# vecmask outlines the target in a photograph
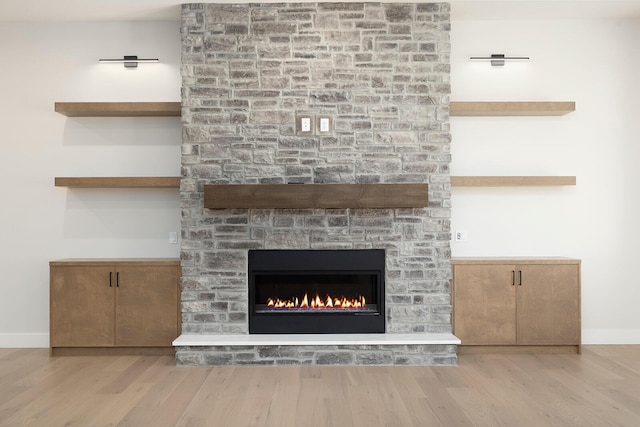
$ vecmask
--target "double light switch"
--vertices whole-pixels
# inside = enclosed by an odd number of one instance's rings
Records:
[[[296,118],[296,133],[299,135],[328,135],[332,134],[333,129],[332,123],[332,119],[330,116],[322,115],[315,116],[311,115],[298,115]]]

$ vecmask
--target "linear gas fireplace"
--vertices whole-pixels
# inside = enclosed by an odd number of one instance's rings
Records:
[[[384,293],[385,261],[385,250],[251,250],[248,257],[249,311],[249,332],[253,334],[298,333],[320,334],[327,333],[385,333]]]

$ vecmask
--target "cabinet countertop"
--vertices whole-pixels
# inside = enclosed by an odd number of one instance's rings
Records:
[[[180,260],[176,258],[71,258],[67,259],[63,259],[50,261],[50,266],[65,266],[78,265],[82,266],[93,265],[118,264],[121,265],[125,264],[130,265],[139,265],[152,263],[156,265],[160,264],[173,265],[180,265]]]
[[[568,257],[554,257],[532,256],[527,257],[523,256],[519,257],[509,256],[503,257],[454,257],[450,260],[453,265],[473,264],[503,264],[507,263],[526,264],[580,264],[582,260]]]

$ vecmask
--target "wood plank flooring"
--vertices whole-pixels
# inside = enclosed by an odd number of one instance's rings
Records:
[[[0,426],[225,426],[296,426],[370,427],[375,426],[581,426],[640,426],[640,345],[632,346],[583,346],[583,355],[569,354],[462,354],[456,367],[176,367],[172,356],[81,356],[49,357],[46,349],[0,349]]]

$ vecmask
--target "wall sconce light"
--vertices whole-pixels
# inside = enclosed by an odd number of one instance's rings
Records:
[[[157,63],[160,61],[156,58],[143,59],[133,55],[128,56],[126,55],[121,59],[99,59],[99,63],[124,63],[124,68],[137,68],[138,63]]]
[[[510,60],[529,60],[529,57],[508,57],[503,54],[492,54],[488,57],[483,57],[473,56],[469,58],[472,60],[488,60],[491,62],[491,66],[505,66],[505,61]]]

